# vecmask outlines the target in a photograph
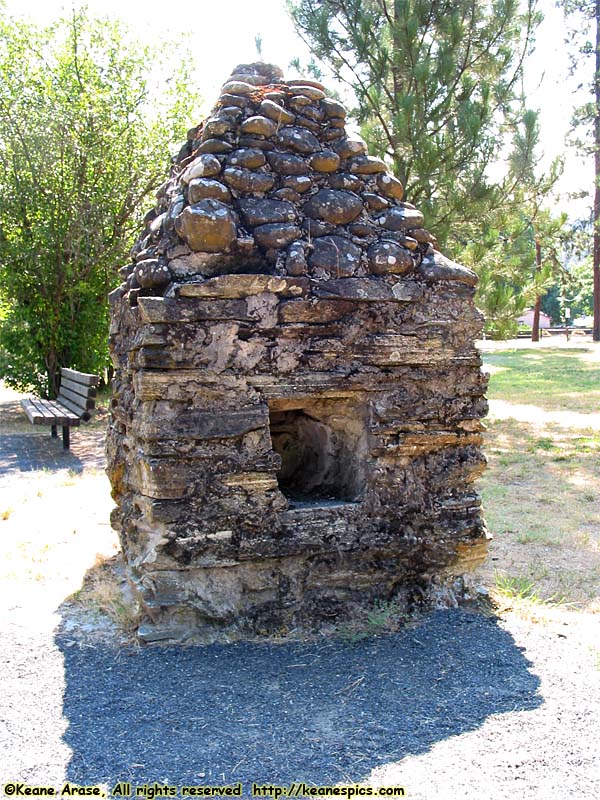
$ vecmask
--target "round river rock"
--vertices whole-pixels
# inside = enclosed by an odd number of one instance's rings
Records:
[[[361,250],[348,239],[337,235],[319,237],[314,240],[313,251],[308,260],[311,267],[325,269],[333,276],[342,277],[353,275],[360,263]]]
[[[399,274],[405,274],[413,268],[414,264],[413,260],[408,251],[400,245],[393,241],[386,240],[382,240],[371,245],[368,250],[367,256],[370,271],[374,274],[380,275],[388,273]]]
[[[323,220],[336,225],[342,225],[353,221],[361,214],[363,207],[361,199],[356,195],[349,192],[327,189],[321,189],[304,203],[303,209],[305,214],[310,217]]]
[[[223,203],[217,200],[205,199],[193,205],[187,206],[176,221],[176,228],[178,233],[194,251],[212,253],[226,251],[237,237],[237,229],[231,209]]]

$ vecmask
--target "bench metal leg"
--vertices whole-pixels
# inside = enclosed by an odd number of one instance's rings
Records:
[[[63,426],[62,428],[63,448],[68,450],[70,446],[70,430],[69,426]]]
[[[57,427],[56,425],[52,425],[51,428],[51,434],[52,438],[57,438]]]

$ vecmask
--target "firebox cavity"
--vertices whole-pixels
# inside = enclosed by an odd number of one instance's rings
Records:
[[[320,503],[327,501],[358,502],[364,489],[364,479],[365,427],[362,414],[355,405],[345,409],[332,407],[324,402],[285,410],[272,409],[270,413],[270,432],[273,449],[281,458],[281,465],[276,474],[280,490],[288,500],[298,503]]]

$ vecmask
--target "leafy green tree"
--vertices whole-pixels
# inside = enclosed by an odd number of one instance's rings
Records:
[[[97,373],[107,365],[107,294],[119,280],[116,267],[126,257],[135,229],[139,226],[141,204],[167,172],[169,147],[182,136],[193,106],[185,70],[178,67],[157,91],[151,79],[161,65],[162,54],[132,40],[119,24],[91,18],[81,10],[45,29],[8,18],[0,19],[0,374],[10,385],[55,394],[62,365]]]
[[[325,66],[350,87],[357,101],[356,116],[371,150],[386,158],[405,186],[407,198],[424,212],[427,222],[445,251],[457,255],[487,212],[502,203],[503,189],[487,177],[487,169],[497,156],[503,127],[509,117],[523,62],[539,18],[535,10],[535,0],[498,0],[492,3],[463,0],[292,0],[289,4],[294,23],[320,65]]]

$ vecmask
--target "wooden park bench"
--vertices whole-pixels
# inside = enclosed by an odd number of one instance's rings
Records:
[[[95,406],[96,388],[99,382],[98,376],[80,372],[64,367],[61,371],[61,380],[59,394],[56,400],[47,400],[36,397],[21,400],[21,405],[28,417],[30,422],[35,425],[50,425],[52,438],[57,436],[57,427],[62,426],[63,447],[69,450],[70,442],[70,428],[90,420]]]

